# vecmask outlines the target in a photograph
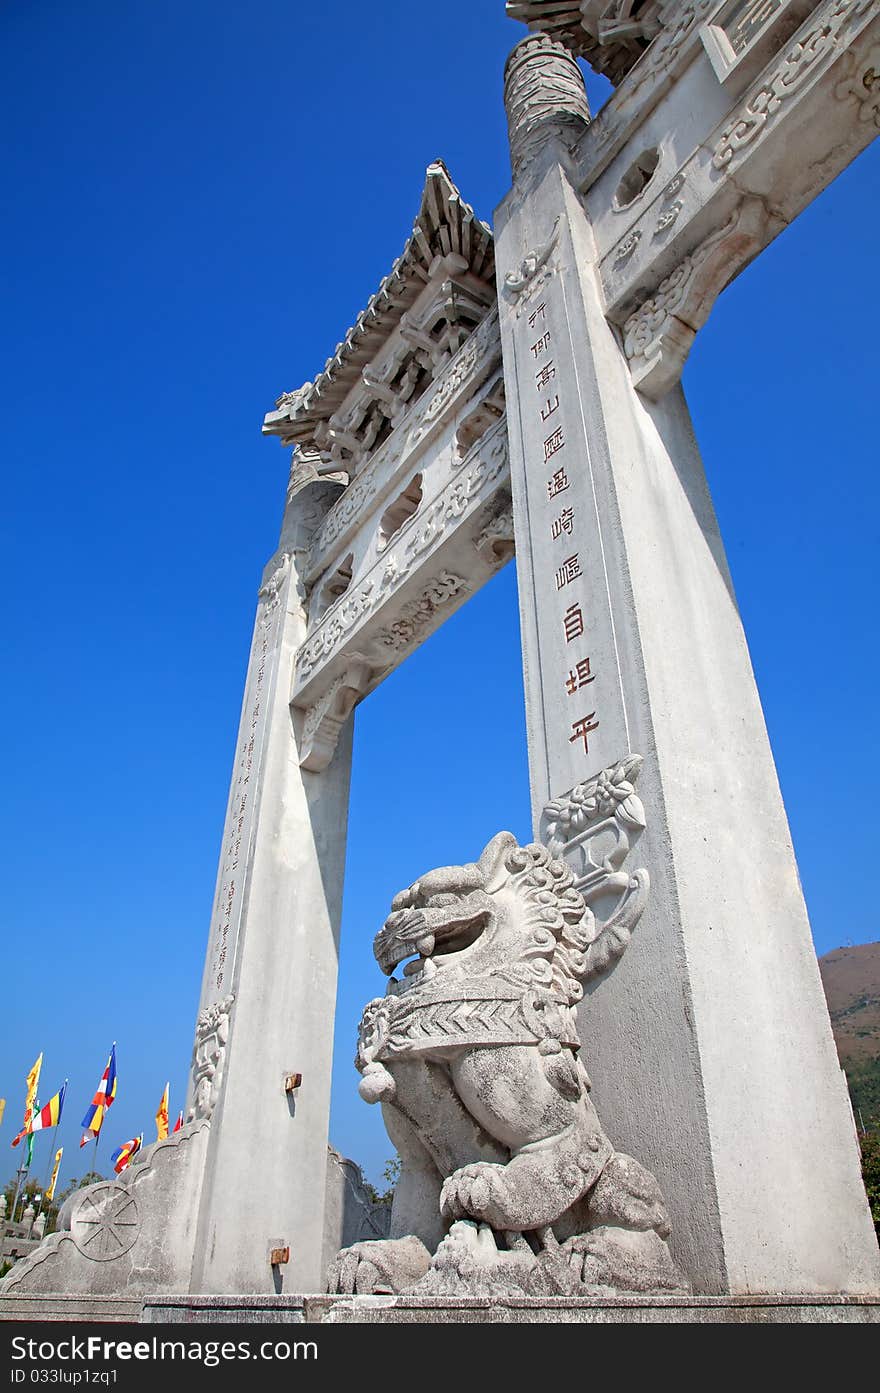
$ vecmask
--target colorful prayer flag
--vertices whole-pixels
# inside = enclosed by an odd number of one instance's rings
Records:
[[[125,1143],[114,1152],[111,1159],[116,1173],[120,1174],[126,1167],[141,1147],[143,1139],[143,1133]]]
[[[169,1133],[168,1120],[169,1084],[167,1081],[165,1087],[155,1118],[157,1130],[157,1140],[162,1140],[167,1138]]]
[[[36,1131],[57,1126],[60,1120],[68,1081],[66,1079],[59,1092],[55,1094],[45,1106],[33,1111],[29,1124],[20,1131],[17,1137],[13,1139],[12,1145],[16,1146],[24,1136],[31,1137]]]
[[[50,1202],[53,1200],[63,1152],[63,1147],[56,1152],[52,1174],[50,1183],[45,1193],[45,1201]]]
[[[18,1145],[22,1137],[26,1132],[30,1122],[33,1110],[35,1097],[41,1069],[43,1056],[42,1051],[27,1076],[26,1083],[26,1099],[24,1115],[24,1128],[11,1143],[14,1146]]]
[[[179,1111],[177,1119],[173,1129],[173,1134],[180,1130],[183,1124],[183,1110]]]
[[[114,1042],[111,1053],[92,1102],[81,1124],[86,1133],[79,1142],[81,1148],[99,1136],[106,1112],[112,1104],[116,1096],[117,1082],[115,1048]]]
[[[33,1115],[29,1129],[30,1133],[57,1126],[61,1117],[68,1082],[66,1079],[59,1092],[54,1095],[46,1105]]]

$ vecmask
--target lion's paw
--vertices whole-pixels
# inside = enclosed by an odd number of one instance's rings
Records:
[[[508,1188],[505,1174],[506,1166],[485,1162],[479,1162],[461,1168],[446,1180],[441,1191],[440,1202],[441,1213],[447,1218],[454,1220],[470,1218],[490,1224],[494,1228],[500,1230],[515,1226],[510,1223],[508,1212]]]
[[[423,1277],[429,1268],[431,1257],[426,1247],[414,1235],[394,1240],[369,1240],[360,1242],[340,1251],[329,1269],[327,1289],[332,1294],[361,1295],[402,1292]]]

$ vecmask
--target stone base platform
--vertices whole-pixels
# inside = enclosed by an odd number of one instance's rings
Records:
[[[880,1296],[781,1296],[769,1295],[730,1297],[628,1296],[590,1300],[562,1297],[499,1300],[400,1296],[339,1297],[315,1296],[149,1296],[144,1299],[141,1319],[146,1322],[210,1322],[364,1324],[586,1323],[591,1324],[628,1323],[740,1323],[880,1323]]]
[[[112,1322],[133,1323],[142,1319],[143,1298],[139,1295],[124,1296],[47,1293],[12,1293],[0,1295],[0,1321],[31,1322],[84,1322],[103,1323]]]
[[[56,1294],[22,1295],[0,1297],[0,1321],[194,1324],[500,1324],[618,1324],[693,1324],[880,1323],[880,1296],[758,1295],[732,1297],[623,1296],[589,1300],[561,1297],[498,1300],[391,1296],[337,1297],[322,1295],[149,1295],[145,1297],[91,1297]]]

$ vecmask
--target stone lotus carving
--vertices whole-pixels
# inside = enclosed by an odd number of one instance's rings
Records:
[[[234,1002],[234,993],[204,1009],[198,1015],[192,1065],[193,1083],[193,1101],[187,1112],[187,1122],[211,1118],[218,1099],[222,1082],[229,1028],[230,1013]]]
[[[605,967],[626,947],[615,916],[601,925],[576,887],[574,873],[541,844],[520,846],[509,832],[495,836],[475,863],[431,871],[393,899],[392,912],[373,944],[378,964],[391,978],[386,996],[368,1004],[361,1023],[357,1057],[362,1097],[382,1104],[385,1123],[402,1160],[389,1240],[355,1245],[339,1254],[329,1277],[331,1291],[399,1291],[440,1294],[587,1293],[599,1287],[626,1290],[682,1290],[684,1285],[668,1251],[669,1221],[656,1180],[632,1158],[616,1152],[603,1131],[590,1097],[590,1081],[582,1061],[574,1008],[597,961]],[[635,821],[638,799],[611,777],[593,792],[597,810],[607,804]]]

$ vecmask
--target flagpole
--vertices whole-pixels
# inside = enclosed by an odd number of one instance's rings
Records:
[[[17,1177],[16,1190],[10,1216],[11,1221],[15,1223],[15,1212],[30,1168],[22,1162],[17,1171]]]

